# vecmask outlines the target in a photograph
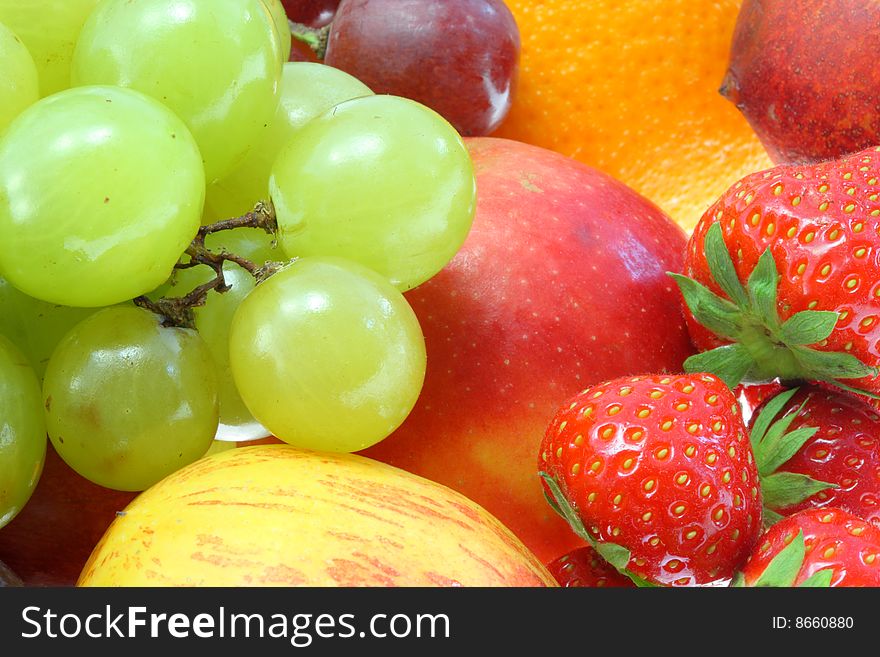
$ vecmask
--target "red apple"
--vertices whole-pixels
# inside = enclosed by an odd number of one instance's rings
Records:
[[[559,404],[574,393],[600,381],[635,373],[680,371],[683,360],[692,353],[675,286],[667,271],[680,271],[686,246],[686,234],[654,205],[611,177],[552,151],[509,140],[477,137],[468,141],[477,176],[478,202],[473,230],[456,258],[434,278],[407,294],[425,332],[429,367],[422,395],[411,415],[396,432],[365,454],[458,490],[497,516],[545,563],[580,545],[564,521],[556,517],[544,498],[537,474],[538,451],[543,434]]]
[[[741,110],[775,162],[809,162],[836,158],[880,143],[880,71],[876,64],[880,31],[880,3],[859,0],[744,0],[733,35],[729,69],[720,91]]]

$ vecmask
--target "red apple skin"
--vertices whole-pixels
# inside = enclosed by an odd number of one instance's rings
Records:
[[[596,382],[630,374],[681,370],[683,360],[693,353],[672,279],[665,272],[680,271],[686,244],[685,233],[653,204],[605,174],[549,150],[505,139],[473,138],[466,140],[476,168],[478,200],[474,225],[460,252],[441,273],[406,295],[418,316],[426,338],[428,368],[422,395],[404,425],[365,454],[458,490],[497,516],[545,563],[582,544],[545,501],[536,469],[540,441],[560,402]]]
[[[745,0],[741,7],[732,42],[729,68],[720,92],[737,105],[751,125],[774,161],[804,163],[837,158],[880,143],[880,70],[877,66],[880,40],[880,3],[853,0]]]

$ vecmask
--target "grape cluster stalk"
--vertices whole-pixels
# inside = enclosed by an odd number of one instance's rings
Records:
[[[151,311],[162,317],[163,325],[196,329],[193,307],[206,305],[209,292],[225,293],[232,289],[224,274],[224,263],[234,263],[253,276],[258,284],[280,269],[282,262],[269,261],[259,265],[237,254],[224,250],[215,252],[206,247],[206,237],[222,231],[248,227],[265,231],[274,238],[278,229],[274,208],[271,202],[259,201],[251,213],[202,226],[185,253],[187,260],[176,263],[175,269],[184,270],[200,265],[209,266],[214,273],[214,277],[208,281],[200,284],[182,296],[169,297],[164,295],[155,300],[144,294],[132,300],[134,304]]]

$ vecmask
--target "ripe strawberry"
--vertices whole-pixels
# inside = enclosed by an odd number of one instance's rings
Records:
[[[700,585],[729,579],[750,551],[761,529],[761,499],[756,466],[735,398],[723,382],[710,374],[623,378],[590,388],[568,401],[556,414],[543,439],[538,465],[549,498],[577,532],[611,564],[655,585]]]
[[[742,570],[742,577],[738,577],[735,585],[788,587],[795,586],[880,587],[880,529],[853,515],[839,509],[827,508],[801,511],[774,524],[764,535]]]
[[[635,587],[634,582],[605,561],[592,547],[586,546],[574,550],[548,564],[547,568],[561,587]]]
[[[765,506],[785,516],[807,508],[837,507],[856,515],[880,527],[880,415],[870,406],[851,394],[810,386],[775,397],[776,409],[771,409],[773,415],[780,414],[791,433],[812,426],[811,436],[799,447],[793,444],[787,452],[777,453],[775,463],[764,465],[760,449],[755,449],[761,476]],[[828,483],[837,487],[810,487],[808,480]],[[775,485],[771,477],[780,481]]]
[[[686,361],[686,371],[712,371],[733,387],[742,380],[763,381],[778,377],[784,381],[802,380],[834,382],[844,388],[838,379],[855,379],[848,384],[875,393],[880,392],[880,235],[880,151],[873,148],[839,160],[801,166],[780,166],[748,176],[735,184],[704,214],[690,238],[683,276],[674,275],[685,299],[688,324],[695,345],[704,352]]]

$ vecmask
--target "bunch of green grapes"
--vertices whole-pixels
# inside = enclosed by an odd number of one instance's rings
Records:
[[[385,438],[406,419],[420,393],[426,369],[425,337],[403,292],[431,278],[454,256],[470,229],[475,209],[474,173],[463,140],[443,118],[418,103],[393,96],[377,96],[352,76],[321,64],[286,63],[291,37],[281,0],[75,0],[70,3],[0,1],[0,58],[0,88],[16,89],[7,119],[0,115],[0,336],[0,371],[27,363],[28,375],[9,375],[0,393],[23,398],[17,433],[43,436],[16,457],[16,511],[36,482],[46,433],[60,456],[79,473],[102,486],[140,491],[226,442],[273,436],[306,449],[357,452]],[[46,53],[58,53],[51,68],[40,64]]]

